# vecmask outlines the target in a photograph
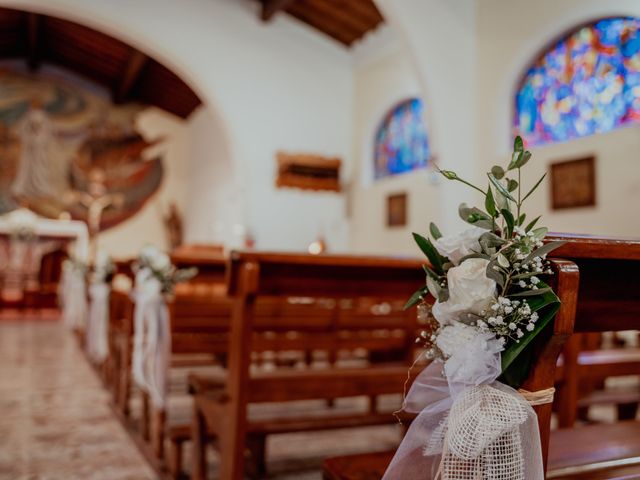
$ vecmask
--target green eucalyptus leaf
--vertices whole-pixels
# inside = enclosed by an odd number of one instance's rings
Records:
[[[552,241],[533,251],[524,259],[522,263],[527,263],[536,257],[545,255],[558,248],[566,243],[566,241]]]
[[[504,208],[501,212],[501,213],[507,225],[507,238],[511,238],[514,230],[515,224],[515,220],[513,215],[509,210],[505,209]]]
[[[461,264],[462,263],[466,260],[474,258],[480,258],[488,260],[492,259],[491,258],[491,256],[487,254],[483,253],[472,253],[461,258],[459,263]]]
[[[426,265],[422,265],[423,269],[427,275],[427,276],[432,278],[437,281],[441,281],[440,280],[441,277],[428,266]]]
[[[446,178],[450,180],[454,180],[458,179],[458,177],[456,173],[452,171],[444,170],[439,170],[440,173]]]
[[[495,217],[497,213],[495,202],[492,191],[491,187],[489,186],[487,190],[486,196],[485,199],[485,207],[488,213],[493,217]]]
[[[544,227],[535,228],[532,232],[534,236],[536,239],[541,240],[545,237],[548,232],[548,228]]]
[[[521,137],[519,135],[515,137],[514,142],[514,152],[523,152],[524,148],[524,143]]]
[[[436,240],[442,237],[442,235],[435,223],[431,222],[429,226],[430,233],[432,237]]]
[[[520,216],[517,220],[517,224],[518,226],[522,226],[526,218],[526,214],[524,213],[520,215]]]
[[[508,179],[507,186],[507,190],[510,192],[512,192],[516,190],[518,186],[518,182],[517,181],[512,179]]]
[[[505,173],[504,169],[501,167],[496,165],[491,168],[491,172],[494,176],[497,179],[501,179],[504,177]]]
[[[463,202],[459,207],[459,214],[460,218],[466,222],[478,227],[489,230],[493,227],[492,217],[486,213],[479,209],[475,207],[469,207]]]
[[[526,226],[525,231],[528,232],[534,227],[541,217],[540,215],[533,220]]]
[[[547,173],[545,173],[536,183],[526,195],[522,198],[522,202],[523,202],[534,192],[544,179],[546,177]]]
[[[514,202],[516,202],[516,201],[507,190],[493,175],[489,173],[488,175],[489,179],[498,191],[500,193],[506,198]]]
[[[516,163],[516,168],[521,168],[530,160],[531,156],[531,152],[527,150],[522,153],[518,159]]]
[[[506,240],[497,235],[492,232],[486,232],[479,237],[478,241],[485,251],[489,248],[496,247],[500,247],[506,243]]]
[[[425,286],[416,291],[409,299],[406,303],[404,307],[404,311],[416,305],[422,301],[422,298],[426,296],[428,292],[428,288]]]
[[[445,258],[440,255],[430,240],[416,233],[412,233],[413,237],[415,241],[421,250],[426,256],[431,264],[431,266],[435,272],[440,276],[443,272],[442,264]]]
[[[440,294],[441,287],[440,287],[439,283],[430,276],[428,276],[426,282],[427,288],[430,294],[435,298],[439,298]]]
[[[505,284],[505,279],[503,273],[499,270],[493,268],[498,265],[497,260],[493,258],[488,264],[486,270],[486,276],[491,279],[492,279],[503,289]]]
[[[497,261],[500,266],[506,269],[510,267],[510,263],[508,259],[502,253],[498,253],[497,256]]]

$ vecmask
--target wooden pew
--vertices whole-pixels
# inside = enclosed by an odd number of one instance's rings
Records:
[[[194,388],[194,447],[193,478],[203,478],[205,469],[204,449],[210,434],[214,434],[220,451],[220,479],[242,479],[245,471],[245,449],[251,452],[252,476],[264,475],[264,441],[271,434],[397,423],[391,412],[380,412],[373,401],[369,410],[359,415],[305,415],[299,418],[277,418],[263,422],[246,417],[249,403],[276,402],[361,396],[375,398],[379,395],[402,392],[413,355],[413,348],[417,325],[414,311],[388,316],[374,314],[371,305],[403,304],[408,294],[425,282],[419,261],[371,257],[325,256],[235,252],[231,257],[228,284],[233,303],[227,378],[205,388]],[[295,369],[256,373],[250,369],[252,354],[264,348],[289,348],[337,351],[343,349],[388,350],[379,357],[397,361],[390,363],[377,363],[377,355],[371,354],[365,365],[352,367],[336,364],[322,368]],[[309,302],[333,301],[333,323],[316,315],[306,315],[303,310],[310,305],[299,304],[297,315],[286,314],[286,302],[279,312],[268,312],[264,302],[287,298],[315,299]],[[279,323],[282,336],[267,347],[261,334]],[[397,340],[388,336],[376,338],[375,327],[377,321],[382,331],[398,330]],[[353,311],[348,306],[363,305],[372,300],[368,310]],[[388,352],[390,344],[395,353]]]
[[[570,262],[553,260],[556,269],[560,267],[556,277],[556,290],[563,303],[555,321],[554,334],[550,341],[558,343],[558,329],[562,324],[565,337],[571,320],[569,316],[575,317],[575,332],[597,332],[636,329],[640,323],[640,298],[637,294],[640,280],[635,274],[640,264],[640,241],[563,234],[551,235],[548,240],[568,240],[567,244],[554,252],[554,257],[570,259]],[[543,411],[536,407],[540,429],[542,445],[548,471],[547,478],[568,479],[630,479],[640,477],[640,422],[630,421],[609,425],[590,425],[573,429],[563,429],[551,432],[547,405]],[[392,456],[388,451],[375,454],[356,455],[327,459],[323,467],[325,480],[372,480],[381,478]],[[525,387],[530,391],[553,383],[556,367],[553,355],[541,356]],[[576,272],[566,268],[572,264],[579,267],[579,290],[576,307],[575,291],[577,280]],[[570,382],[576,382],[577,378],[569,373],[565,378]],[[538,376],[540,382],[532,382],[532,376]]]

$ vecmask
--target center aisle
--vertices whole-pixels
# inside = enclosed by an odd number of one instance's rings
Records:
[[[155,479],[155,475],[109,407],[109,397],[79,349],[73,337],[63,327],[59,321],[0,321],[0,479],[95,480]]]

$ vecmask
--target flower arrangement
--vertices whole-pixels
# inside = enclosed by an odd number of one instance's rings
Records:
[[[446,362],[460,351],[468,350],[469,343],[478,340],[502,352],[502,382],[517,388],[528,372],[529,363],[524,356],[526,348],[550,321],[558,308],[559,302],[552,289],[540,277],[552,274],[545,256],[564,242],[543,242],[548,228],[538,226],[539,216],[529,221],[523,210],[523,205],[545,178],[546,173],[527,191],[523,190],[521,170],[531,158],[531,153],[524,149],[522,138],[516,137],[514,144],[514,150],[508,167],[495,166],[487,174],[489,186],[483,189],[461,178],[454,171],[438,170],[445,178],[465,184],[483,194],[483,209],[460,204],[459,216],[472,227],[457,235],[443,236],[435,224],[430,224],[431,239],[415,233],[414,240],[430,262],[423,267],[427,276],[426,285],[415,292],[408,302],[406,308],[419,304],[419,315],[428,326],[417,341],[425,346],[427,358],[438,358]],[[429,308],[424,300],[429,292],[436,300],[431,309],[435,321],[429,319]]]
[[[546,255],[563,242],[543,242],[548,229],[537,226],[540,217],[528,221],[522,206],[543,181],[544,175],[528,190],[523,189],[521,169],[530,161],[531,153],[525,149],[521,137],[516,137],[512,158],[506,168],[494,166],[488,174],[487,188],[483,189],[460,177],[454,171],[438,170],[449,180],[461,182],[483,194],[483,209],[460,204],[459,215],[471,228],[457,235],[443,236],[435,224],[430,225],[430,238],[414,233],[414,239],[429,261],[424,267],[427,282],[407,302],[406,309],[418,304],[418,315],[425,327],[418,340],[425,348],[425,355],[433,360],[415,379],[404,401],[403,410],[417,414],[382,480],[401,480],[415,478],[510,480],[544,480],[544,469],[537,419],[531,405],[549,403],[553,400],[553,388],[532,392],[517,391],[530,369],[533,351],[530,343],[552,320],[559,306],[559,299],[543,279],[552,272]],[[428,293],[436,299],[431,308],[426,300]]]
[[[198,271],[195,267],[183,269],[176,268],[171,262],[170,256],[153,245],[146,245],[141,251],[136,263],[134,265],[134,270],[139,277],[141,281],[151,278],[155,279],[159,282],[161,293],[171,295],[177,283],[186,281],[194,277]]]
[[[23,241],[27,241],[35,239],[37,235],[37,230],[38,216],[30,210],[26,208],[19,208],[12,211],[6,215],[8,227],[11,237]]]

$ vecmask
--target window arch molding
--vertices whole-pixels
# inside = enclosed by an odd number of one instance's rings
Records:
[[[373,176],[374,180],[390,177],[424,168],[428,165],[431,155],[430,141],[424,118],[425,105],[422,99],[416,96],[408,96],[396,101],[386,111],[374,130],[373,143]]]
[[[512,135],[519,134],[532,146],[563,142],[599,133],[603,133],[633,124],[640,124],[640,16],[627,14],[612,16],[604,16],[579,23],[566,30],[529,58],[519,76],[511,97],[512,113],[510,122]]]

